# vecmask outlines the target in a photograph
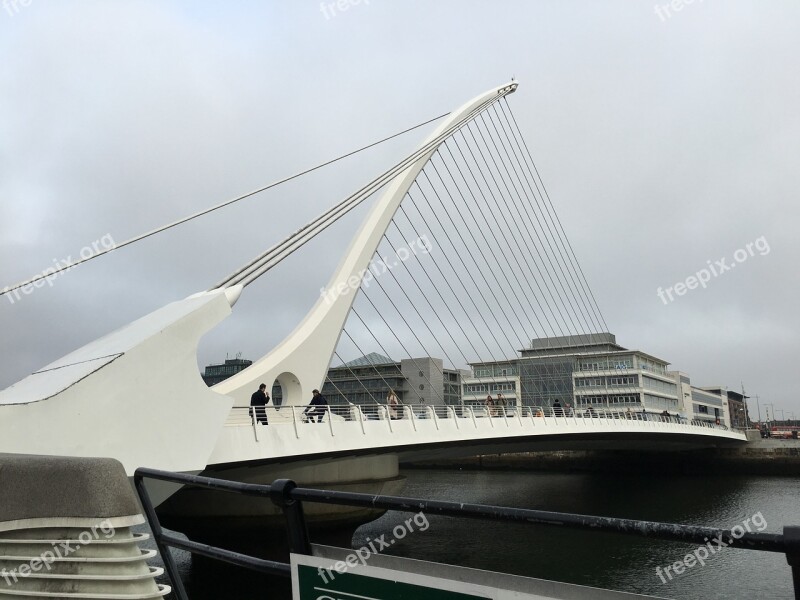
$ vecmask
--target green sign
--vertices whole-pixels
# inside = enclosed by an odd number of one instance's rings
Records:
[[[294,600],[491,600],[491,598],[452,590],[453,588],[464,587],[464,583],[425,576],[414,576],[410,573],[360,566],[347,572],[338,572],[332,569],[330,561],[322,561],[320,558],[292,555]],[[400,579],[409,579],[409,575],[421,583],[411,583]]]

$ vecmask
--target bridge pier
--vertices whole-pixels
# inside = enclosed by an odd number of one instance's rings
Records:
[[[157,508],[159,518],[165,527],[184,533],[193,540],[260,553],[266,558],[285,557],[289,554],[284,542],[285,519],[281,510],[268,499],[230,494],[218,491],[196,488],[182,488]],[[292,479],[301,487],[311,487],[374,494],[399,495],[405,486],[405,478],[399,474],[398,456],[394,454],[368,456],[318,459],[278,463],[234,465],[208,467],[201,475],[248,483],[270,484],[277,479]],[[349,547],[353,533],[357,527],[378,517],[386,511],[350,507],[305,503],[304,511],[314,542],[332,544]]]
[[[97,458],[81,458],[12,454],[0,454],[0,598],[98,598],[157,599],[169,593],[170,587],[156,584],[155,579],[164,569],[148,567],[147,560],[155,557],[155,551],[142,552],[139,545],[148,535],[132,533],[131,527],[145,523],[137,501],[121,463],[113,459]]]

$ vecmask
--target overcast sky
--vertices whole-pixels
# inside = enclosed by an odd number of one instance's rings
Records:
[[[103,239],[120,241],[453,109],[480,92],[516,77],[521,87],[509,100],[610,330],[622,345],[662,357],[701,385],[723,385],[752,394],[800,417],[791,357],[800,355],[797,275],[800,108],[800,3],[697,0],[676,12],[651,1],[418,2],[390,0],[351,1],[344,12],[312,2],[66,2],[6,0],[0,14],[0,287],[23,280]],[[429,130],[420,130],[357,157],[82,266],[13,303],[0,297],[0,328],[3,338],[0,389],[72,350],[171,301],[203,290],[343,197],[414,148]],[[362,209],[247,290],[232,316],[204,339],[198,360],[200,366],[237,354],[256,359],[284,337],[313,305],[364,213]],[[656,289],[672,287],[724,257],[728,265],[749,242],[755,251],[733,268],[665,304]]]

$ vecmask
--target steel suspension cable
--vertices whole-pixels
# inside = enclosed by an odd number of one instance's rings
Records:
[[[445,113],[438,116],[391,135],[299,172],[203,210],[182,218],[119,243],[110,248],[97,251],[90,256],[83,257],[69,264],[36,276],[25,281],[7,287],[0,291],[0,296],[40,280],[94,259],[113,251],[140,241],[238,202],[283,184],[371,148],[436,121],[450,114]]]
[[[479,337],[484,338],[461,301],[459,295],[453,288],[433,255],[430,256],[432,262],[442,277],[442,279],[447,285],[456,301],[463,311],[466,317]],[[498,349],[502,352],[502,346],[485,320],[479,310],[478,313],[487,329],[497,345]],[[432,279],[419,258],[415,255],[419,263],[429,280],[433,283]],[[485,344],[491,358],[496,361],[496,359],[488,344]],[[461,282],[467,297],[472,298],[465,286]],[[398,223],[395,220],[395,226],[400,234],[403,235]],[[416,229],[409,219],[409,223],[416,234],[420,236]],[[408,220],[408,216],[403,209],[401,204],[400,210]],[[438,290],[438,286],[434,286],[441,299],[441,295]],[[513,347],[509,339],[507,339],[509,346]],[[473,305],[477,308],[473,300]],[[450,306],[446,302],[445,306]]]
[[[390,181],[456,131],[464,126],[502,96],[489,99],[477,106],[460,120],[443,131],[435,138],[377,177],[372,180],[357,191],[335,205],[301,228],[236,271],[231,275],[210,288],[215,289],[237,284],[248,285],[330,226]]]
[[[531,263],[526,259],[530,258],[540,277],[537,278],[531,269],[530,273],[533,279],[542,294],[550,314],[555,318],[558,313],[558,318],[556,321],[560,334],[565,335],[564,329],[561,324],[567,327],[567,323],[562,312],[553,308],[550,299],[557,307],[558,301],[551,287],[547,285],[545,274],[547,271],[546,266],[536,245],[530,237],[525,235],[520,232],[520,236],[525,240],[525,245],[528,251],[525,255],[525,261],[529,268]],[[510,205],[490,164],[483,147],[478,143],[477,139],[471,129],[467,129],[474,142],[479,154],[483,161],[495,187],[509,212],[511,206],[517,207],[513,202]],[[476,123],[476,127],[486,150],[489,154],[502,182],[502,176],[494,158],[491,154],[489,147],[481,130]],[[517,214],[518,224],[525,222],[517,208]],[[532,232],[543,248],[543,245],[537,232],[533,228]],[[542,269],[537,261],[537,256],[541,262],[546,272],[542,273]],[[541,281],[548,293],[545,295],[539,282]],[[510,191],[507,185],[503,184],[507,192],[510,196]],[[551,330],[555,335],[555,331],[551,326]],[[549,295],[550,300],[546,297]],[[565,333],[569,334],[569,330]]]
[[[563,296],[560,294],[558,294],[560,300],[564,306],[570,322],[576,334],[580,334],[580,329],[573,318],[573,313],[577,318],[577,315],[570,299],[567,296],[567,302],[565,302]],[[510,180],[518,199],[520,195],[516,185],[513,180],[504,161],[494,140],[494,137],[490,136],[489,137],[498,156],[501,158],[501,163],[506,173],[508,180]],[[547,262],[550,266],[550,269],[546,269],[549,279],[555,288],[555,282],[553,279],[553,275],[555,275],[555,279],[559,281],[559,285],[563,293],[564,289],[563,286],[555,271],[552,259],[549,254],[545,252],[545,257],[547,258]],[[485,120],[482,119],[482,121],[488,132],[488,126],[486,126]],[[512,199],[514,196],[509,190],[509,194]],[[504,183],[507,187],[507,182],[505,178]],[[540,239],[537,231],[537,238]],[[570,308],[572,308],[572,313],[570,313]],[[495,155],[492,155],[493,160]],[[544,233],[543,229],[541,233]],[[531,223],[532,227],[534,225]]]
[[[409,275],[416,288],[417,288],[427,304],[449,338],[463,358],[465,364],[469,364],[469,360],[461,349],[461,345],[457,344],[443,320],[430,301],[422,288],[404,261],[402,263],[403,267]],[[467,342],[472,348],[479,360],[479,361],[483,362],[479,354],[464,330],[447,303],[444,299],[436,286],[423,266],[423,270],[431,283],[432,286],[452,317],[453,321],[464,336]],[[394,246],[387,235],[386,240],[390,244],[394,250]],[[441,343],[439,342],[438,338],[435,338],[438,344],[442,347]],[[393,221],[397,229],[397,224]],[[419,261],[418,257],[414,256]]]
[[[546,220],[551,237],[556,241],[560,259],[570,274],[570,280],[571,288],[583,306],[593,324],[599,331],[603,327],[598,321],[590,300],[587,307],[587,297],[574,266],[565,254],[566,250],[557,227],[546,205],[541,191],[536,181],[525,175],[525,169],[523,169],[524,157],[516,137],[511,130],[511,126],[506,114],[501,105],[501,112],[503,119],[501,126],[507,140],[513,140],[513,144],[509,143],[516,163],[524,175],[521,178],[515,167],[515,172],[520,180],[525,182],[526,187],[530,191],[538,206],[543,207],[542,214],[550,218]],[[554,234],[551,224],[552,223],[558,235]],[[500,122],[498,112],[495,109],[495,115]]]
[[[474,162],[478,172],[480,173],[485,185],[491,196],[498,211],[503,217],[506,224],[508,226],[508,222],[493,190],[487,179],[484,171],[479,164],[472,149],[463,132],[460,132],[466,147],[469,151],[471,157]],[[551,314],[555,314],[547,299],[539,283],[539,279],[534,274],[529,262],[528,257],[531,253],[527,252],[522,254],[526,264],[526,265],[533,281],[551,313]],[[553,335],[555,335],[555,329],[549,319],[539,298],[530,283],[526,277],[526,283],[527,283],[535,301],[547,322]],[[469,166],[469,162],[464,155],[457,140],[454,137],[454,142],[465,163],[469,168],[471,174],[473,169]],[[514,225],[520,238],[525,238],[524,234],[521,230],[517,221],[512,216],[512,220],[511,221]],[[493,175],[490,171],[501,198],[507,210],[509,208],[508,203],[497,185]],[[543,326],[536,310],[531,306],[534,315],[542,328],[543,333],[546,335],[546,330]],[[479,147],[478,148],[479,153],[483,159],[484,163],[488,170],[489,166]],[[515,253],[511,252],[521,270],[522,272],[522,268],[517,258]],[[477,148],[477,143],[472,132],[468,130]],[[534,260],[534,264],[541,275],[538,265]],[[480,186],[476,180],[476,184],[480,190]],[[484,199],[485,195],[481,192]],[[536,331],[534,326],[533,330]],[[509,230],[512,228],[508,227]]]
[[[466,129],[472,139],[474,144],[477,149],[482,161],[489,173],[496,189],[506,208],[509,213],[511,212],[509,204],[490,166],[483,150],[477,141],[472,130],[472,126]],[[471,146],[467,141],[463,131],[459,133],[464,139],[465,145],[469,152],[481,176],[501,215],[505,216],[505,212],[501,209],[493,188],[487,179],[484,170],[480,166]],[[523,254],[524,259],[533,280],[540,292],[551,314],[556,315],[556,312],[550,304],[539,283],[539,279],[533,273],[528,256],[532,258],[536,255],[530,251]],[[517,209],[517,218],[512,220],[520,237],[527,239],[520,229],[518,224],[523,222],[522,216]],[[566,322],[563,313],[559,310],[560,319],[555,319],[558,327],[563,336],[562,322]],[[469,166],[469,162],[463,154],[459,145],[457,137],[454,136],[454,143],[459,150],[459,152],[466,165]],[[539,273],[542,283],[546,283],[537,262],[533,259],[533,265]],[[544,316],[550,326],[551,330],[555,334],[555,330],[545,312]],[[563,394],[567,394],[566,384],[559,385]],[[549,294],[556,304],[556,298],[552,291],[548,288]],[[541,308],[543,308],[541,303],[533,292],[534,298]],[[521,383],[524,383],[524,378],[520,378]],[[524,384],[522,392],[524,396]],[[537,312],[533,310],[534,316]],[[514,255],[513,250],[510,254]]]
[[[546,238],[555,257],[556,261],[563,274],[565,269],[561,268],[562,262],[570,276],[564,278],[567,282],[570,289],[570,293],[574,292],[574,296],[577,300],[576,303],[582,305],[584,310],[579,312],[582,319],[587,328],[586,330],[589,335],[590,340],[597,342],[599,337],[602,326],[597,319],[590,302],[588,306],[586,301],[585,294],[582,292],[583,288],[579,285],[580,281],[576,271],[572,265],[571,261],[567,261],[562,251],[563,245],[562,234],[566,237],[565,232],[554,231],[551,222],[555,227],[555,224],[544,200],[538,185],[534,179],[532,187],[529,178],[519,174],[524,172],[518,153],[515,149],[515,145],[519,149],[519,144],[510,129],[510,124],[505,114],[501,108],[501,113],[505,119],[501,119],[496,107],[492,107],[492,111],[486,111],[495,132],[500,140],[501,145],[512,166],[515,175],[522,187],[524,182],[541,211],[542,217],[547,227],[547,232],[550,234]],[[633,386],[622,385],[621,387],[617,387],[612,391],[618,394],[623,394],[634,391]],[[551,240],[555,242],[555,246],[558,251],[557,257],[550,242]],[[610,393],[607,384],[606,389],[606,396],[610,401]],[[527,205],[530,214],[533,210],[533,203]],[[606,381],[613,376],[606,375],[603,377]],[[624,380],[628,380],[628,376],[622,376]],[[515,161],[519,168],[518,170],[514,164]],[[516,144],[510,143],[512,138]],[[505,135],[500,137],[500,131]],[[514,162],[510,160],[513,155]],[[499,132],[497,125],[499,122]],[[491,117],[493,112],[494,118]],[[561,263],[559,263],[559,256]],[[536,191],[532,188],[535,187]]]
[[[517,318],[523,331],[525,330],[524,326],[518,316],[519,311],[513,311],[514,306],[522,306],[522,302],[519,298],[515,289],[510,287],[511,293],[515,298],[517,303],[516,305],[511,301],[506,292],[506,287],[498,280],[496,269],[491,268],[491,264],[483,251],[482,246],[471,232],[472,228],[468,225],[464,216],[460,214],[463,222],[469,234],[472,236],[475,246],[487,265],[509,307]],[[499,265],[500,271],[504,278],[510,280],[503,269],[504,262],[497,254],[495,250],[494,245],[489,242],[474,212],[470,211],[465,211],[470,217],[476,229],[482,238],[485,245],[494,260],[494,264]],[[434,161],[432,166],[449,197],[452,204],[457,211],[457,205]],[[443,167],[449,174],[454,183],[456,182],[443,159],[441,153],[436,152]],[[535,315],[535,309],[530,305],[531,310]]]
[[[511,231],[511,227],[505,214],[497,202],[491,189],[489,189],[491,195],[505,224],[506,228],[505,230],[498,220],[495,212],[491,210],[488,211],[489,215],[494,221],[497,227],[498,231]],[[476,185],[485,203],[488,205],[487,199],[476,178],[471,167],[454,137],[453,143],[456,147]],[[505,242],[511,256],[519,269],[521,274],[523,270],[518,258],[519,250],[519,246],[515,249],[510,242],[507,234],[502,236],[503,241]],[[536,309],[520,283],[520,278],[516,276],[513,279],[519,287],[523,298],[526,300],[531,310],[532,314],[537,315]],[[449,145],[444,145],[444,150],[446,150],[462,179],[469,189],[469,185],[462,171],[450,149]],[[527,277],[523,278],[540,309],[542,307],[530,282]],[[473,200],[480,211],[483,218],[488,220],[483,209],[483,203],[478,202],[477,198],[473,195]],[[512,222],[515,226],[520,237],[525,237],[515,220],[512,217]],[[542,291],[528,264],[529,271],[543,296]],[[483,175],[484,182],[488,185],[488,182]],[[515,297],[519,302],[519,297],[514,293]],[[520,308],[524,308],[520,301]],[[535,333],[535,327],[532,328]],[[513,274],[513,266],[511,270]],[[513,280],[509,279],[509,283]]]
[[[483,238],[485,243],[489,247],[494,259],[497,264],[502,265],[503,263],[501,259],[495,254],[493,245],[488,241],[483,233],[482,229],[478,223],[475,215],[470,211],[466,211],[472,218],[478,230]],[[462,199],[466,199],[457,184],[449,168],[446,163],[443,159],[441,151],[437,151],[436,155],[439,155],[439,158],[442,163],[443,167],[447,170],[448,174],[456,187],[462,195]],[[522,308],[522,304],[517,294],[513,287],[511,289],[512,293],[516,299],[520,308]],[[436,165],[436,163],[432,161],[432,165],[436,171],[449,194],[449,190],[438,172]],[[483,218],[488,220],[486,216],[483,212],[482,208],[480,208],[480,203],[477,203],[477,199],[473,195],[473,199],[476,200],[476,204],[478,204],[480,210]],[[532,312],[535,314],[537,313],[527,298],[523,291],[523,297],[525,297],[528,302]],[[498,282],[499,286],[503,292],[508,302],[510,303],[510,301],[505,293],[504,287]],[[509,248],[511,254],[514,255],[513,249],[511,248],[510,244],[507,244]],[[515,315],[520,311],[514,311],[512,306],[512,310]],[[445,150],[449,151],[448,147],[445,143]],[[499,228],[499,221],[498,223],[495,216],[495,222],[496,222]],[[464,178],[462,173],[462,177],[466,184],[466,179]],[[451,199],[455,205],[455,201],[451,196]],[[468,230],[471,228],[465,223]],[[480,244],[476,244],[480,250]],[[484,258],[488,264],[488,259]],[[476,241],[474,237],[473,235],[473,240]],[[522,312],[525,312],[523,307]],[[495,273],[493,270],[491,272]],[[505,237],[502,239],[506,239]]]
[[[491,310],[490,306],[477,282],[461,256],[456,254],[478,293],[483,300],[496,322],[498,327],[505,337],[511,350],[513,351],[513,344],[505,332],[496,314]],[[478,307],[466,286],[459,277],[455,267],[452,263],[447,255],[443,253],[445,259],[458,280],[464,289],[465,294],[471,301],[475,309],[498,346],[502,351],[502,346],[493,333],[490,326],[483,316],[482,312]],[[410,192],[408,194],[410,202],[416,209],[427,226],[427,221],[417,206],[416,202]],[[455,246],[446,230],[436,214],[435,216],[452,247],[455,251]],[[417,231],[410,218],[401,204],[400,209],[416,233]],[[522,344],[521,338],[517,335],[518,342]],[[516,331],[513,326],[509,320],[512,331]],[[445,275],[440,271],[444,279]]]
[[[489,272],[493,275],[498,288],[504,296],[509,307],[513,306],[496,274],[477,241],[474,235],[470,232],[470,228],[462,214],[458,210],[455,201],[448,193],[454,208],[454,213],[458,214],[468,233],[472,238],[474,247],[476,247],[484,262],[488,266]],[[466,241],[457,227],[453,229],[458,236],[473,263],[478,267],[479,264]],[[424,200],[444,231],[447,232],[442,223],[421,186],[417,181],[417,186]],[[441,197],[425,171],[422,172],[426,180],[436,198],[441,206],[447,210]],[[498,307],[513,329],[515,329],[507,315],[500,300],[494,292],[494,287],[490,285],[489,289],[496,302]],[[472,280],[488,308],[491,309],[489,304],[481,290],[482,289],[472,277]],[[524,332],[525,328],[517,313],[514,312],[520,327]],[[444,186],[443,180],[437,171],[441,183]],[[470,273],[470,269],[464,264],[465,269]],[[448,239],[453,246],[452,242],[448,235]],[[431,163],[435,170],[435,164]]]
[[[389,353],[375,335],[363,319],[356,310],[354,306],[351,310],[354,314],[377,343],[384,355],[388,357]],[[444,403],[444,398],[440,395],[427,376],[423,375],[424,378],[433,391],[437,394],[439,400],[440,400]],[[409,359],[413,362],[415,367],[419,372],[423,372],[419,367],[419,363],[409,354]],[[419,400],[422,401],[422,397],[417,390],[414,390]],[[443,370],[442,373],[444,375]]]
[[[415,367],[419,366],[413,356],[403,343],[401,339],[386,320],[382,313],[375,305],[364,288],[362,296],[367,299],[377,314],[383,321],[410,359],[414,361]],[[421,341],[394,303],[391,298],[378,281],[379,286],[386,296],[389,301],[398,313],[401,319],[408,328],[412,335],[420,345],[427,357],[432,357]],[[444,371],[443,366],[438,370],[444,377]],[[432,383],[428,381],[430,385]]]
[[[537,214],[533,209],[533,205],[530,201],[530,197],[522,184],[522,180],[516,167],[511,160],[511,156],[502,138],[494,120],[489,113],[489,120],[494,130],[507,159],[503,164],[509,164],[526,197],[529,199],[527,206],[531,209],[527,212],[534,215],[548,244],[552,256],[555,260],[555,265],[553,268],[555,274],[555,266],[561,272],[562,278],[557,277],[562,291],[568,300],[573,312],[579,321],[583,319],[583,325],[587,327],[587,331],[592,331],[592,327],[584,315],[573,300],[573,289],[566,290],[562,281],[567,281],[568,288],[570,279],[558,259],[553,246],[553,233],[546,218],[544,221],[547,226],[547,233],[542,226]],[[509,173],[509,177],[512,181],[515,191],[519,194],[517,198],[521,201],[523,196],[519,193],[519,189]],[[538,205],[538,199],[534,193],[534,200]],[[527,204],[520,202],[524,206]],[[542,210],[542,215],[544,218],[544,213]],[[550,265],[553,266],[552,260]]]
[[[568,237],[566,236],[563,225],[554,208],[548,192],[539,173],[524,137],[522,134],[513,112],[506,101],[506,106],[514,124],[518,137],[522,142],[525,149],[527,158],[534,170],[542,186],[546,198],[553,211],[553,214],[564,236],[564,240],[569,250],[589,294],[606,331],[608,331],[608,327],[587,280]]]

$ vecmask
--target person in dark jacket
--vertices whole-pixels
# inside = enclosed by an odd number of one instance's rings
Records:
[[[259,387],[258,391],[254,392],[251,396],[250,404],[251,408],[251,417],[254,412],[257,422],[268,426],[268,420],[266,414],[266,405],[270,402],[270,398],[266,391],[266,385],[262,383]]]
[[[322,420],[326,412],[326,408],[328,404],[324,396],[322,396],[319,390],[315,389],[312,391],[313,397],[310,403],[304,411],[304,415],[308,416],[310,422],[314,422],[315,415],[319,424]]]
[[[553,404],[552,407],[554,415],[555,416],[559,417],[560,416],[564,416],[564,413],[563,408],[558,399],[556,399]]]

